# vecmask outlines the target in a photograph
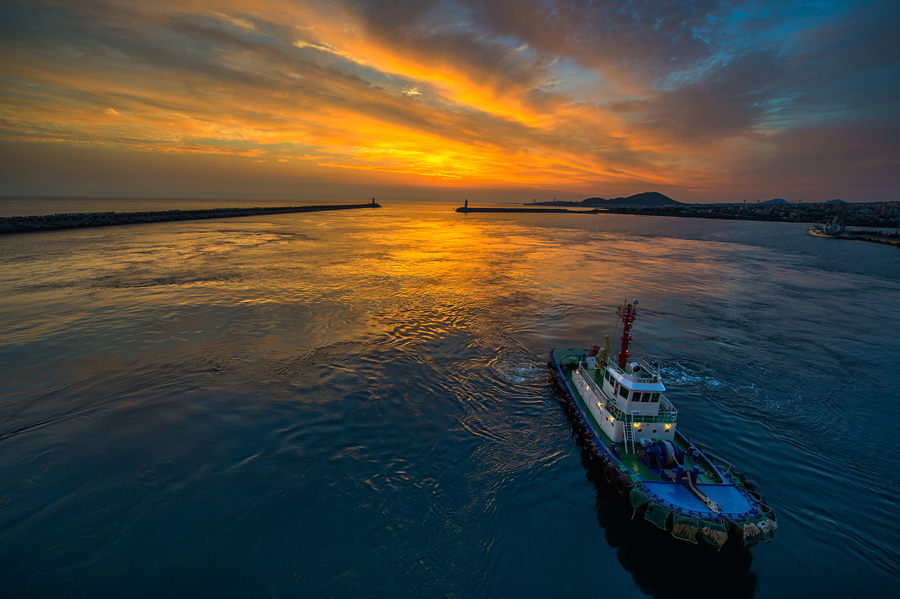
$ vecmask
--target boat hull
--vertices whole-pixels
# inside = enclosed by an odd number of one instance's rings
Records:
[[[809,235],[818,237],[827,238],[833,238],[838,239],[843,238],[847,238],[847,236],[843,234],[831,234],[817,230],[809,229],[808,232]]]

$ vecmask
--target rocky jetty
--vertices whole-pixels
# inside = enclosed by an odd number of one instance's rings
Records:
[[[276,214],[369,208],[381,208],[380,204],[375,203],[374,198],[371,203],[360,204],[280,207],[227,208],[133,212],[112,212],[68,213],[40,216],[0,217],[0,234],[23,233],[67,229],[178,221],[252,216]]]

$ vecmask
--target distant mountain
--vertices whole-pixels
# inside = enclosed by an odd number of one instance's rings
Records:
[[[840,199],[833,199],[835,200],[828,201],[827,204],[845,204],[848,203]]]
[[[682,203],[672,199],[658,192],[646,192],[630,196],[611,199],[605,199],[597,197],[590,198],[577,202],[556,202],[556,205],[563,205],[589,207],[628,206],[641,207],[649,207],[675,205],[681,205]],[[552,202],[544,202],[541,204],[552,204]]]
[[[760,203],[765,204],[790,204],[790,202],[784,199],[780,198],[776,198],[766,201]]]

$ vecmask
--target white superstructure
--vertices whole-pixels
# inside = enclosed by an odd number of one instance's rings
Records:
[[[602,430],[614,442],[625,442],[631,449],[643,439],[650,441],[657,439],[672,440],[675,436],[677,411],[664,395],[665,387],[656,370],[647,361],[631,362],[622,368],[605,358],[581,361],[572,376],[574,385]]]

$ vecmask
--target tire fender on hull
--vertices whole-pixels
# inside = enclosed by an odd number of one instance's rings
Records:
[[[604,479],[608,485],[614,485],[615,481],[619,478],[619,471],[615,463],[611,462],[607,464],[607,465],[604,471]]]
[[[615,479],[614,486],[615,490],[618,495],[623,498],[627,498],[630,493],[633,484],[630,480],[626,481],[625,477],[620,475]]]

